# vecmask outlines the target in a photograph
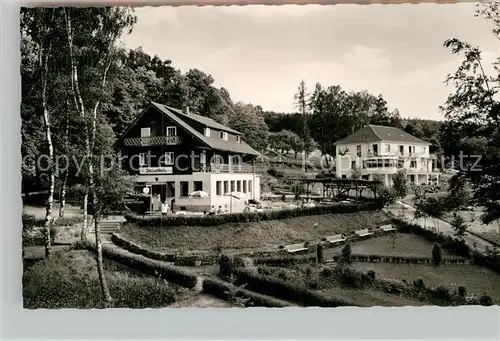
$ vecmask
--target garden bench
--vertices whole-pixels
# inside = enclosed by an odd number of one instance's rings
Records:
[[[386,232],[395,231],[396,229],[390,224],[386,225],[384,225],[379,227],[380,230],[384,232]]]
[[[373,232],[371,232],[367,229],[363,229],[361,230],[355,231],[355,234],[359,236],[359,237],[363,237],[368,236],[373,234]]]
[[[286,245],[285,248],[289,253],[295,253],[303,251],[307,251],[308,249],[305,245],[305,243],[300,243],[296,244]]]
[[[327,236],[326,238],[323,238],[331,244],[340,243],[340,242],[344,242],[346,239],[343,235],[339,234],[331,236]]]

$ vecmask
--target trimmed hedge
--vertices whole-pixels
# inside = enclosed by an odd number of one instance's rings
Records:
[[[309,263],[316,260],[316,254],[308,254],[304,255],[296,256],[283,255],[285,256],[261,257],[253,258],[254,264],[258,265],[279,266],[285,266],[297,264]]]
[[[139,245],[127,240],[115,233],[112,233],[111,239],[114,244],[130,252],[136,254],[155,260],[170,262],[174,262],[176,265],[189,266],[212,265],[217,264],[218,260],[218,256],[216,255],[203,254],[181,255],[173,253],[163,253],[146,249]]]
[[[203,282],[203,291],[208,294],[227,300],[229,297],[228,291],[235,290],[238,297],[246,298],[250,300],[246,304],[246,306],[263,307],[275,307],[279,308],[292,306],[292,304],[276,299],[276,298],[256,293],[246,289],[237,287],[227,282],[210,278],[206,278]]]
[[[462,240],[426,229],[419,225],[410,223],[397,218],[392,219],[394,225],[398,226],[398,231],[405,233],[413,233],[422,237],[430,241],[439,243],[442,247],[455,254],[472,260],[474,264],[484,266],[500,274],[500,255],[487,255],[473,250]]]
[[[238,284],[245,284],[248,289],[256,292],[271,295],[271,296],[299,304],[305,306],[333,307],[346,306],[360,306],[353,302],[344,298],[335,298],[326,296],[308,289],[302,286],[293,285],[280,280],[247,270],[239,268],[234,268],[232,274],[236,277]]]
[[[374,255],[350,255],[351,262],[362,262],[385,263],[397,263],[420,264],[430,264],[433,262],[432,258],[426,257],[404,256],[396,256]],[[442,259],[440,264],[464,264],[469,261],[465,259]],[[338,262],[341,260],[342,255],[333,255],[333,261]]]
[[[202,226],[215,226],[227,223],[254,222],[269,220],[285,219],[304,216],[327,214],[340,214],[353,213],[361,211],[367,211],[380,209],[378,202],[369,202],[363,203],[347,205],[342,205],[322,206],[292,209],[288,210],[266,211],[262,212],[240,213],[206,216],[142,216],[131,214],[125,215],[127,221],[134,223],[140,226],[153,226],[157,227],[168,226],[181,226],[185,225]]]
[[[155,260],[171,262],[175,262],[176,255],[168,253],[162,253],[146,249],[134,243],[123,238],[114,232],[111,236],[111,241],[116,245],[132,253],[146,257]]]
[[[160,276],[168,281],[190,288],[193,288],[197,283],[197,276],[194,274],[153,259],[149,259],[143,256],[134,254],[124,250],[104,244],[102,246],[103,255],[107,258],[121,263],[127,266],[148,274],[156,276],[160,275]]]

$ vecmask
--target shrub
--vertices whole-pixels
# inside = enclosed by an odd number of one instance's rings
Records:
[[[203,283],[203,291],[208,294],[224,299],[228,299],[230,293],[234,292],[234,295],[238,297],[249,298],[245,305],[269,307],[286,307],[292,305],[272,297],[260,294],[241,288],[235,287],[233,284],[211,278],[206,278]]]
[[[116,245],[122,248],[135,254],[142,255],[148,258],[156,260],[165,261],[169,262],[176,261],[176,255],[174,254],[162,253],[144,248],[138,245],[123,238],[114,232],[111,237],[112,242]]]
[[[452,297],[451,296],[449,289],[443,286],[439,286],[434,289],[431,289],[430,292],[433,297],[437,299],[444,300],[448,300]]]
[[[227,223],[250,222],[256,222],[268,220],[283,219],[287,219],[301,216],[305,216],[325,214],[338,214],[353,213],[361,211],[372,211],[378,208],[375,202],[367,202],[358,204],[304,207],[294,209],[245,213],[235,213],[231,214],[195,217],[191,216],[141,216],[133,214],[126,214],[125,216],[128,222],[143,226],[167,227],[188,225],[197,226],[217,226]]]
[[[288,281],[288,275],[286,271],[284,270],[280,270],[282,271],[279,271],[277,275],[278,277],[279,278],[286,281],[287,279]]]
[[[463,286],[459,286],[458,289],[458,293],[460,297],[464,298],[466,296],[467,292],[466,288]]]
[[[234,267],[234,262],[232,257],[228,255],[224,254],[220,256],[219,261],[219,275],[223,278],[230,278],[233,273]]]
[[[327,278],[332,277],[333,273],[333,270],[331,268],[327,267],[326,267],[321,270],[320,275],[325,278]]]
[[[324,248],[322,244],[318,244],[316,250],[318,263],[320,263],[320,264],[324,262]]]
[[[289,256],[289,255],[269,257],[261,257],[253,258],[254,264],[261,264],[279,266],[285,266],[304,263],[309,263],[315,260],[315,255],[309,255],[305,255]]]
[[[436,265],[440,265],[442,260],[442,251],[440,246],[438,243],[434,243],[433,245],[432,252],[432,259],[434,264]]]
[[[483,294],[483,295],[479,297],[479,304],[485,306],[491,306],[493,305],[493,301],[491,297],[489,295]]]
[[[414,287],[418,289],[422,289],[425,288],[425,283],[423,279],[421,278],[419,278],[413,281],[413,283]]]
[[[281,196],[281,201],[286,201],[286,196],[287,195],[283,194]]]
[[[348,264],[351,263],[352,247],[351,249],[350,241],[347,241],[342,249],[341,254],[341,261]]]
[[[376,280],[376,272],[372,270],[370,270],[367,272],[367,276],[373,281]]]

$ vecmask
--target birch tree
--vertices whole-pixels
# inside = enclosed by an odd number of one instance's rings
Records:
[[[116,48],[116,41],[126,29],[130,31],[136,19],[131,8],[111,7],[91,7],[87,8],[63,8],[63,12],[68,44],[69,55],[71,66],[71,81],[75,106],[83,120],[91,125],[85,124],[84,134],[85,144],[85,161],[87,176],[84,186],[84,224],[81,237],[85,239],[89,191],[92,199],[92,209],[97,256],[97,268],[104,302],[109,304],[112,300],[104,274],[102,254],[102,243],[99,225],[100,214],[99,205],[99,191],[103,189],[96,186],[94,170],[96,161],[103,157],[96,141],[99,118],[99,109],[105,89],[108,73],[113,62],[113,55]],[[82,91],[80,75],[82,74],[86,89]]]

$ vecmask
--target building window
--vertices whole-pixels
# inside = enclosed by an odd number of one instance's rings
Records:
[[[356,167],[356,161],[351,161],[351,169],[355,169]]]
[[[417,161],[413,160],[412,160],[410,164],[410,168],[416,168],[417,166]]]
[[[401,155],[404,155],[404,146],[402,145],[399,146],[399,151]]]
[[[200,163],[202,164],[206,164],[206,153],[204,152],[200,154]]]
[[[390,152],[391,151],[390,144],[386,144],[385,147],[386,145],[386,152]]]
[[[147,127],[149,128],[141,128],[141,137],[150,137],[151,133],[151,128]]]
[[[228,193],[229,191],[229,183],[228,181],[224,181],[224,194]]]
[[[247,181],[245,180],[243,180],[243,193],[247,193]]]
[[[208,137],[212,136],[211,135],[211,133],[210,128],[206,127],[205,129],[204,127],[204,135]]]
[[[237,192],[241,192],[241,181],[238,180],[237,183]]]
[[[166,191],[166,197],[175,197],[175,182],[167,182]]]
[[[421,153],[424,154],[426,153],[426,148],[425,147],[421,147]]]
[[[175,126],[167,126],[166,131],[166,136],[177,136],[177,131]]]
[[[162,160],[160,160],[160,164],[163,165],[173,165],[174,163],[174,153],[172,152],[166,152],[162,158]]]
[[[241,136],[237,135],[236,137],[236,141],[237,143],[241,143]]]
[[[222,184],[221,181],[217,181],[216,184],[216,195],[219,196],[223,194],[221,192],[222,188],[221,189]]]
[[[146,153],[140,153],[139,156],[139,165],[140,167],[147,166],[146,157]]]
[[[235,181],[233,181],[235,180],[231,181],[231,192],[234,192],[235,190]]]
[[[342,179],[346,179],[348,177],[345,175],[346,174],[342,175]]]
[[[181,181],[180,184],[181,196],[185,197],[189,195],[189,183],[186,181]]]
[[[194,181],[194,191],[203,191],[203,182],[201,181]]]
[[[410,175],[410,181],[411,183],[415,183],[415,175]]]
[[[226,132],[220,132],[220,138],[223,140],[227,141],[228,139],[228,133]]]
[[[252,193],[252,180],[249,180],[248,183],[248,192],[251,193]]]
[[[357,145],[357,156],[360,157],[361,157],[361,145]]]

